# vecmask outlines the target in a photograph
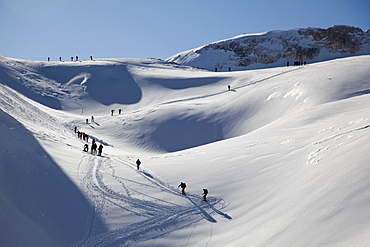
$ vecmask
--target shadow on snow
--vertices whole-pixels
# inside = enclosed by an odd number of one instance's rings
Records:
[[[83,238],[86,233],[86,224],[92,212],[92,206],[80,191],[43,149],[38,142],[28,130],[13,118],[0,110],[0,137],[5,145],[0,150],[0,209],[0,230],[1,234],[0,241],[0,246],[69,246]],[[96,223],[104,232],[104,226],[101,220],[97,216]]]

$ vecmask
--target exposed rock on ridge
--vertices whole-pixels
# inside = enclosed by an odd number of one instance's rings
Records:
[[[303,28],[284,31],[272,31],[262,34],[248,35],[241,35],[234,38],[212,43],[196,49],[180,53],[166,60],[167,61],[204,68],[212,70],[216,68],[225,70],[230,67],[237,70],[244,69],[248,66],[253,65],[256,67],[276,63],[276,65],[284,65],[287,61],[304,60],[323,60],[350,55],[370,54],[370,30],[365,32],[360,28],[342,25],[338,25],[326,29],[318,28]]]

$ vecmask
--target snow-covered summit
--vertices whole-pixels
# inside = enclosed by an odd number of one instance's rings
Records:
[[[289,61],[291,65],[296,60],[304,60],[310,62],[322,61],[335,58],[357,55],[370,54],[370,32],[354,27],[342,25],[337,25],[326,29],[309,27],[307,28],[301,28],[284,31],[279,30],[256,34],[245,34],[236,36],[236,37],[216,42],[194,49],[177,54],[167,59],[167,61],[213,70],[217,68],[220,71],[225,71],[229,69],[238,70],[268,67],[286,65]]]

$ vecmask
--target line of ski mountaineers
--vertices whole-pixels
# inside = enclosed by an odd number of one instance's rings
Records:
[[[92,138],[91,153],[92,154],[96,154],[99,156],[101,156],[103,148],[103,146],[101,143],[98,148],[96,142],[94,138]],[[74,128],[74,133],[77,134],[78,138],[88,143],[89,139],[89,135],[85,133],[78,130],[77,129],[76,125]],[[83,150],[83,151],[88,152],[89,152],[89,148],[88,144],[85,144]],[[94,122],[94,116],[91,116],[91,122]],[[114,110],[111,110],[111,116],[113,116],[114,112]],[[86,119],[86,124],[89,124],[89,119]],[[118,111],[120,115],[122,112],[122,110],[120,109]],[[139,171],[139,166],[141,164],[138,164],[137,168],[138,168]]]
[[[82,140],[86,142],[87,142],[84,146],[83,151],[88,152],[89,152],[89,147],[87,143],[89,142],[89,135],[81,131],[77,130],[77,127],[75,127],[74,130],[75,134],[77,134],[77,137]],[[91,154],[96,154],[99,156],[103,155],[102,154],[103,146],[101,143],[98,147],[96,142],[94,138],[92,138],[91,150]]]
[[[75,58],[75,61],[79,61],[79,57],[77,55]],[[74,61],[74,57],[72,55],[71,60],[72,61]],[[90,60],[93,60],[93,56],[90,56]],[[62,57],[59,57],[59,61],[62,61]],[[50,61],[50,57],[48,57],[48,61]]]
[[[299,66],[308,64],[306,63],[308,62],[301,60],[296,60],[298,61],[294,61],[293,64],[295,66]],[[286,66],[289,67],[290,65],[290,61],[287,61]],[[215,67],[215,72],[218,72],[218,67]],[[228,67],[228,71],[231,71],[231,67]]]
[[[84,132],[79,131],[75,125],[74,129],[74,133],[77,134],[77,137],[82,140],[86,142],[87,142],[84,146],[83,151],[85,152],[89,152],[89,147],[87,143],[89,142],[89,135]],[[96,154],[99,156],[103,155],[102,154],[103,146],[101,143],[98,148],[94,138],[90,138],[92,139],[91,150],[91,154]],[[182,182],[178,186],[178,188],[181,187],[182,193],[184,195],[186,195],[185,189],[186,187],[186,183]],[[203,201],[207,202],[207,199],[208,189],[203,189]],[[139,158],[136,162],[137,170],[141,169],[140,168],[141,162]],[[111,116],[113,116],[115,110],[111,110]],[[91,122],[95,121],[93,116],[91,116]],[[121,114],[122,110],[120,108],[117,113]],[[90,119],[86,119],[86,124],[88,124]],[[229,89],[230,91],[230,87],[229,85]]]

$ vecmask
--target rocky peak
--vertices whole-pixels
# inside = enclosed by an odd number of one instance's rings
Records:
[[[303,28],[284,31],[271,31],[266,33],[253,35],[241,35],[234,38],[212,43],[199,48],[178,54],[168,59],[168,61],[210,69],[217,68],[221,70],[230,67],[239,70],[251,65],[261,64],[264,65],[270,64],[283,65],[288,61],[303,60],[324,60],[343,56],[344,55],[353,55],[357,53],[370,54],[370,33],[368,29],[365,33],[361,28],[343,25],[336,25],[326,29],[320,28]]]

